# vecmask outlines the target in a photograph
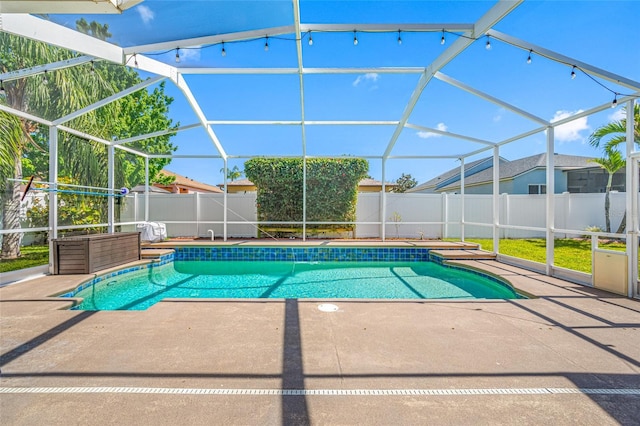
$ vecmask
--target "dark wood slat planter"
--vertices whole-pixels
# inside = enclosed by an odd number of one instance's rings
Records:
[[[140,233],[136,232],[129,233],[97,234],[70,237],[53,240],[54,274],[86,274],[113,267],[140,259]]]

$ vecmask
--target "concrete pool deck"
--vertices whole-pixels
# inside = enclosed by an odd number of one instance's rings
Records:
[[[640,302],[489,260],[455,261],[507,278],[515,287],[537,297],[533,299],[481,301],[400,300],[396,301],[347,300],[167,300],[144,311],[113,311],[93,312],[64,310],[70,302],[46,296],[74,287],[90,275],[48,276],[0,288],[0,422],[4,425],[61,424],[353,424],[406,425],[417,424],[638,424],[640,420]],[[317,308],[324,303],[336,304],[338,311],[325,313]]]

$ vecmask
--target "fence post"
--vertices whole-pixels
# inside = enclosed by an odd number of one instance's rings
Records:
[[[554,136],[554,128],[550,125],[547,129],[546,183],[547,190],[546,197],[546,274],[552,276],[554,260],[554,248],[555,208],[555,181]]]
[[[442,223],[443,221],[442,238],[444,239],[448,238],[448,195],[445,191],[442,194]]]

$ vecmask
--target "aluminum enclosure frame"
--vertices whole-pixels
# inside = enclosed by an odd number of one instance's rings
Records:
[[[307,155],[306,127],[328,125],[371,125],[394,126],[394,131],[383,153],[367,157],[381,160],[383,185],[380,209],[381,224],[380,235],[385,239],[386,209],[384,184],[387,160],[405,158],[417,159],[458,158],[461,162],[461,192],[464,198],[464,161],[468,158],[491,149],[494,161],[493,190],[493,229],[494,251],[499,252],[499,224],[498,208],[499,153],[502,146],[542,132],[546,132],[547,153],[554,153],[554,128],[568,122],[606,110],[610,105],[603,104],[559,121],[551,122],[444,74],[440,70],[480,37],[488,36],[525,50],[533,51],[554,61],[579,67],[585,73],[622,86],[634,92],[629,96],[620,97],[619,102],[628,106],[626,157],[634,161],[627,161],[627,211],[633,213],[627,217],[627,253],[629,257],[629,296],[638,295],[637,243],[639,232],[637,200],[638,195],[637,162],[638,154],[633,139],[633,101],[640,96],[640,83],[492,29],[525,0],[500,0],[473,24],[313,24],[300,22],[299,0],[293,0],[293,13],[291,25],[122,48],[27,14],[15,13],[0,13],[0,31],[34,39],[77,52],[82,55],[71,60],[0,74],[0,80],[8,81],[89,62],[102,60],[139,69],[158,76],[66,116],[50,121],[1,105],[0,110],[50,126],[50,162],[57,165],[57,131],[63,131],[107,145],[109,153],[109,187],[113,191],[113,152],[116,147],[141,156],[146,160],[146,196],[148,196],[148,159],[153,158],[221,158],[226,172],[229,158],[245,158],[244,154],[229,154],[213,129],[212,125],[277,125],[300,126],[305,180]],[[160,131],[121,140],[107,141],[65,126],[65,122],[157,82],[168,78],[181,90],[199,122],[180,127],[177,131],[203,127],[218,154],[186,156],[174,155],[152,155],[127,147],[127,143],[151,138],[174,131]],[[431,32],[449,31],[463,34],[426,67],[317,68],[305,68],[301,44],[303,32],[350,32],[355,30],[374,32],[402,31]],[[401,117],[396,121],[363,120],[359,121],[308,121],[305,114],[304,77],[313,74],[359,74],[368,72],[398,74],[421,74]],[[297,74],[299,81],[300,120],[287,121],[225,120],[212,120],[205,114],[184,78],[191,74],[206,75],[224,74],[239,75]],[[433,78],[511,111],[535,124],[536,128],[500,141],[491,141],[432,128],[408,122],[423,92]],[[164,50],[275,36],[294,33],[296,40],[297,68],[179,68],[148,57],[145,53]],[[393,156],[392,152],[401,133],[407,128],[429,132],[482,145],[476,150],[439,156]],[[547,195],[546,217],[547,249],[546,273],[554,276],[553,252],[555,233],[553,195],[553,191]],[[55,191],[50,202],[50,228],[55,236],[57,229],[57,206]],[[547,187],[553,187],[554,155],[547,155]],[[227,239],[227,205],[225,192],[224,240]],[[54,188],[57,180],[57,166],[49,171]],[[109,229],[113,229],[113,206],[110,202]],[[462,206],[461,233],[464,240],[464,200]],[[303,208],[303,236],[307,225],[305,204]],[[2,2],[27,5],[46,2]],[[140,1],[129,0],[128,8]],[[24,11],[39,12],[35,7]],[[79,3],[71,0],[59,3]]]

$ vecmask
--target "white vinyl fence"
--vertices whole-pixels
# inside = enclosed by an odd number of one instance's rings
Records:
[[[360,193],[358,197],[356,235],[360,238],[381,238],[381,219],[385,220],[385,238],[461,238],[461,196],[454,194],[386,194],[385,218],[381,217],[381,193]],[[224,194],[201,194],[153,194],[149,196],[149,221],[165,222],[169,237],[210,237],[212,230],[217,238],[222,238],[224,229]],[[545,237],[546,195],[518,195],[500,194],[499,199],[499,221],[501,238],[522,238]],[[604,194],[564,194],[555,195],[555,228],[575,230],[573,237],[589,226],[596,226],[605,229]],[[227,237],[251,238],[258,236],[258,230],[255,193],[227,194]],[[492,234],[493,199],[491,195],[465,195],[464,238],[490,238]],[[126,197],[122,204],[120,222],[142,222],[145,218],[145,197],[139,193]],[[624,215],[625,207],[625,193],[612,193],[610,213],[612,232],[616,231]],[[134,225],[128,225],[125,230],[133,230]],[[515,229],[520,226],[529,229]]]

